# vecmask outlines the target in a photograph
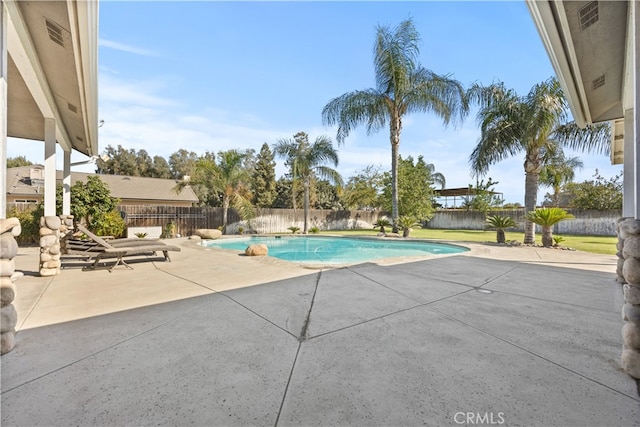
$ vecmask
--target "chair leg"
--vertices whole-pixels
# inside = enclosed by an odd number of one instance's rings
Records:
[[[171,260],[169,256],[168,251],[163,251],[163,252],[165,259],[166,262],[171,262]]]

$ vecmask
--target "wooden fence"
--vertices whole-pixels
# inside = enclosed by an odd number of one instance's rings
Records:
[[[223,226],[223,209],[219,207],[183,207],[161,206],[134,206],[122,205],[117,208],[122,214],[128,227],[145,227],[160,226],[164,228],[170,222],[176,223],[177,233],[184,236],[193,234],[195,230],[205,228],[213,229]],[[303,228],[304,214],[303,209],[256,209],[256,216],[250,220],[244,222],[234,210],[230,208],[228,215],[227,234],[236,233],[241,226],[246,232],[269,233],[288,232],[288,228],[292,226]],[[322,230],[330,230],[368,228],[372,228],[378,217],[385,214],[378,211],[347,211],[325,210],[311,210],[309,227],[315,226]]]

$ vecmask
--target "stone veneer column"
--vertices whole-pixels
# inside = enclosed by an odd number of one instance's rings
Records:
[[[61,223],[59,231],[60,237],[60,253],[63,254],[67,253],[66,244],[66,239],[63,239],[63,237],[70,233],[73,233],[74,229],[74,225],[73,221],[74,217],[73,215],[61,215],[59,216]]]
[[[17,322],[17,313],[12,303],[15,298],[16,288],[14,282],[23,275],[20,271],[16,273],[14,259],[18,251],[18,245],[15,239],[21,232],[21,227],[18,218],[9,218],[7,219],[0,219],[0,325],[1,332],[0,349],[0,354],[5,354],[12,350],[15,345],[15,329]]]
[[[40,238],[40,247],[39,272],[40,276],[53,276],[60,273],[60,255],[61,251],[60,244],[60,230],[62,223],[61,219],[57,216],[43,216],[40,220],[40,228],[39,232]]]
[[[622,329],[623,341],[623,348],[621,358],[621,366],[632,377],[640,380],[640,220],[631,218],[621,218],[618,222],[617,227],[618,235],[617,254],[619,258],[617,272],[619,281],[623,282],[624,304],[622,314],[625,323]]]

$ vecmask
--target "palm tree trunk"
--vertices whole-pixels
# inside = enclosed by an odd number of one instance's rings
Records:
[[[307,234],[308,232],[308,226],[309,206],[309,189],[310,185],[309,178],[304,178],[304,219],[303,234]]]
[[[496,237],[497,243],[501,243],[502,244],[506,243],[506,237],[504,229],[497,229],[496,233]]]
[[[525,218],[528,211],[534,211],[537,204],[537,196],[539,177],[541,166],[540,157],[538,153],[531,154],[527,153],[524,166],[525,170]],[[535,224],[525,219],[525,233],[524,244],[535,244]]]
[[[228,215],[228,211],[230,202],[229,197],[225,194],[223,197],[223,234],[226,234],[227,229]]]
[[[391,119],[390,128],[390,138],[392,153],[392,216],[392,233],[398,233],[399,204],[398,199],[399,199],[398,190],[398,167],[399,149],[401,125],[401,121],[400,117]]]
[[[552,226],[543,226],[542,229],[542,241],[543,247],[549,247],[553,246]]]

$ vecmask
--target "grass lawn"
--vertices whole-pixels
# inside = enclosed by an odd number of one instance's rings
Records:
[[[496,232],[491,230],[487,231],[477,230],[452,230],[430,229],[413,229],[409,237],[453,241],[484,242],[496,242]],[[587,236],[561,235],[565,240],[559,244],[562,246],[593,253],[614,255],[617,252],[616,247],[617,237],[601,236]],[[354,235],[362,235],[375,236],[378,230],[346,230],[344,231],[334,231],[326,232],[331,234]],[[506,241],[514,240],[522,242],[524,239],[524,233],[518,232],[506,232]],[[540,235],[536,233],[536,243],[540,244]]]

